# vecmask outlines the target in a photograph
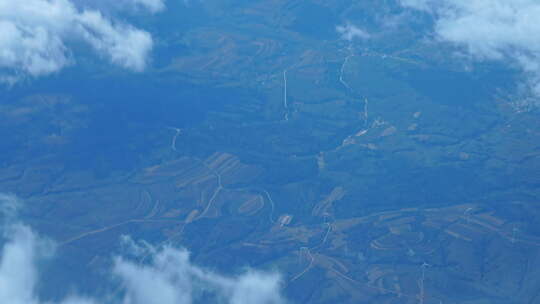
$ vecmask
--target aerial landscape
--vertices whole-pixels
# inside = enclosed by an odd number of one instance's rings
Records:
[[[0,304],[179,304],[216,303],[249,304],[341,303],[412,304],[540,304],[540,64],[540,23],[533,18],[540,10],[536,0],[235,0],[94,0],[0,0],[0,228]]]

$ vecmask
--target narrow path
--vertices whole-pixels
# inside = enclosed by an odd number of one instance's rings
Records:
[[[82,233],[76,236],[70,238],[59,243],[59,246],[67,245],[68,244],[87,237],[93,235],[105,232],[128,224],[135,223],[153,223],[151,222],[160,223],[182,223],[179,221],[172,220],[138,219],[133,219],[125,221],[119,223],[100,228]]]
[[[291,279],[288,283],[289,284],[301,277],[310,270],[313,264],[314,260],[314,258],[311,253],[309,248],[305,247],[301,247],[300,249],[301,251],[304,250],[306,251],[310,259],[310,261],[307,267],[302,271]]]
[[[345,59],[340,69],[340,75],[339,80],[347,90],[352,91],[352,89],[349,85],[344,79],[344,74],[346,66],[351,57],[353,57],[354,56],[351,46],[348,47],[349,54]]]
[[[287,284],[287,286],[294,281],[298,279],[308,272],[312,267],[315,259],[314,258],[310,250],[314,250],[323,246],[326,242],[330,233],[332,228],[332,224],[328,222],[324,223],[329,226],[320,244],[310,248],[306,247],[300,247],[300,251],[306,250],[310,258],[310,262],[308,266],[298,274],[293,277]]]
[[[207,213],[213,202],[217,196],[221,191],[223,188],[221,184],[220,182],[215,190],[206,207],[203,211],[197,218],[197,219],[201,218]]]
[[[173,127],[167,127],[167,128],[175,131],[176,132],[174,136],[173,137],[171,144],[171,148],[173,151],[177,151],[176,147],[176,143],[178,136],[182,133],[182,129],[177,128]]]
[[[430,265],[424,262],[421,266],[422,272],[421,277],[418,283],[419,285],[419,296],[418,294],[419,302],[420,304],[424,304],[425,296],[425,283],[424,285],[425,277],[425,271],[427,267],[430,267]]]
[[[367,127],[369,119],[369,115],[368,111],[369,101],[367,98],[364,98],[364,127],[368,128]],[[367,132],[367,128],[365,131]]]
[[[159,205],[160,202],[159,199],[157,199],[154,205],[154,206],[149,214],[144,217],[146,219],[152,218],[153,217],[158,213]]]
[[[265,193],[271,205],[271,212],[269,215],[270,222],[273,223],[271,224],[276,223],[275,222],[273,218],[274,211],[275,207],[274,201],[272,199],[270,195],[267,191],[263,189],[262,191]]]
[[[218,185],[211,198],[210,198],[206,207],[203,211],[196,219],[199,219],[203,217],[208,211],[217,196],[224,188],[222,184],[222,178],[220,174],[219,173],[208,166],[205,161],[200,160],[203,165],[216,177],[218,184]]]
[[[287,121],[289,120],[289,112],[287,96],[287,70],[284,70],[283,73],[283,83],[284,87],[283,98],[283,104],[285,111],[285,115],[284,120]]]

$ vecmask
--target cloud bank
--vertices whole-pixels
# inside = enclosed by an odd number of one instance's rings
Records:
[[[0,194],[0,206],[6,220],[3,236],[7,240],[0,253],[0,302],[14,304],[181,304],[204,303],[250,304],[284,304],[285,300],[280,294],[281,280],[278,274],[246,270],[240,275],[232,277],[218,274],[195,265],[190,261],[189,254],[185,249],[179,249],[168,246],[157,248],[144,242],[136,243],[127,237],[123,240],[128,249],[125,256],[116,256],[110,273],[120,284],[122,288],[115,300],[108,296],[108,300],[74,295],[69,296],[57,303],[51,303],[40,300],[35,291],[40,279],[37,262],[45,258],[52,258],[54,251],[54,243],[39,236],[29,227],[19,222],[14,214],[14,207],[18,204],[16,197]],[[144,264],[136,262],[146,256],[148,262]]]
[[[201,303],[204,295],[206,303],[210,297],[212,303],[249,304],[281,304],[285,302],[280,293],[281,280],[277,273],[265,273],[249,270],[236,277],[228,277],[205,270],[191,263],[189,257],[189,252],[184,249],[179,249],[168,246],[158,249],[146,243],[142,246],[135,243],[127,238],[132,253],[136,256],[150,256],[152,261],[149,265],[140,265],[123,257],[116,257],[114,265],[113,274],[120,279],[125,289],[125,295],[123,303],[158,304],[178,304]]]
[[[149,33],[122,22],[106,17],[99,9],[79,8],[69,0],[26,0],[22,1],[0,0],[0,58],[0,75],[4,81],[15,81],[26,76],[42,76],[56,72],[69,65],[73,64],[75,60],[69,45],[82,44],[88,45],[101,57],[118,66],[134,71],[141,71],[146,67],[149,54],[153,46],[153,40]],[[164,4],[162,0],[120,0],[124,4],[155,12],[164,9]]]
[[[536,0],[399,0],[403,6],[422,11],[435,16],[435,32],[437,39],[453,43],[464,48],[468,54],[477,60],[494,60],[507,61],[519,67],[527,77],[526,84],[529,89],[536,97],[540,97],[540,39],[540,22],[536,19],[540,14],[540,2]]]

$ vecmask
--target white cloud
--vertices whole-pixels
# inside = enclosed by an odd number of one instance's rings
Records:
[[[114,266],[110,273],[121,283],[120,299],[104,300],[79,296],[70,296],[56,304],[183,304],[200,303],[212,298],[215,303],[240,304],[284,304],[285,300],[280,294],[281,280],[278,274],[248,270],[237,276],[224,276],[197,266],[192,263],[186,250],[166,246],[158,249],[144,242],[139,245],[125,237],[123,241],[129,251],[125,256],[119,256],[114,259]],[[4,230],[4,236],[7,240],[0,253],[0,299],[2,303],[19,304],[53,304],[39,299],[35,292],[39,279],[38,262],[44,258],[51,258],[55,248],[52,242],[40,237],[29,227],[12,218]],[[0,211],[13,216],[17,201],[15,197],[0,194]],[[146,256],[148,263],[144,264],[135,262]]]
[[[141,71],[145,68],[148,54],[152,47],[152,39],[149,33],[139,30],[127,25],[114,25],[111,21],[106,19],[97,11],[84,11],[79,17],[79,27],[81,37],[93,46],[95,50],[108,57],[111,62],[120,66],[136,71]]]
[[[142,251],[147,250],[152,260],[150,264],[145,266],[134,263],[122,257],[116,257],[113,273],[124,283],[126,292],[125,303],[142,304],[180,304],[199,303],[202,293],[218,302],[233,304],[281,304],[286,303],[280,294],[281,281],[279,275],[275,273],[267,273],[249,270],[236,277],[227,277],[201,268],[191,263],[187,250],[168,247],[158,250],[145,243],[144,247],[130,246],[139,257]]]
[[[37,303],[34,294],[37,278],[36,262],[41,253],[42,245],[40,241],[28,227],[18,224],[10,226],[7,234],[8,242],[3,248],[0,263],[0,298],[4,303],[19,304],[28,304]]]
[[[349,23],[345,25],[337,26],[336,29],[341,35],[341,38],[350,41],[354,40],[355,38],[360,39],[368,39],[370,36],[367,32]]]
[[[54,244],[49,240],[40,237],[33,232],[31,228],[17,221],[17,210],[20,206],[20,202],[15,196],[0,193],[0,213],[6,221],[5,225],[2,227],[3,237],[6,241],[0,253],[0,300],[2,303],[17,304],[41,304],[35,294],[35,290],[38,280],[38,273],[37,262],[42,259],[51,257],[54,251]],[[58,304],[94,304],[94,302],[81,297],[71,296]]]
[[[527,76],[527,82],[529,87],[536,96],[540,96],[540,67],[538,63],[540,59],[540,22],[536,19],[540,14],[540,3],[536,0],[400,0],[401,4],[431,14],[435,17],[435,32],[438,39],[456,44],[464,48],[469,55],[478,60],[502,60],[511,62],[521,68]]]
[[[127,69],[141,71],[146,67],[148,55],[153,45],[152,37],[149,33],[124,23],[107,18],[98,9],[79,9],[69,0],[26,0],[22,1],[0,0],[0,57],[0,68],[2,72],[2,78],[16,79],[28,75],[36,77],[53,73],[58,71],[74,62],[73,56],[68,45],[72,43],[87,43],[98,53],[113,63]],[[135,5],[142,6],[151,11],[157,11],[164,8],[162,1],[158,0],[130,0]]]
[[[39,301],[35,293],[35,289],[38,282],[38,273],[37,262],[42,259],[50,257],[53,251],[54,246],[50,241],[40,238],[27,226],[17,223],[9,227],[6,232],[7,243],[3,247],[0,258],[0,299],[2,303],[19,304],[39,304],[44,302]],[[78,296],[69,296],[58,304],[98,304],[95,301]]]

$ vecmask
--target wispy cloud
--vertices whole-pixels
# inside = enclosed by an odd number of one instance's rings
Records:
[[[80,8],[70,0],[26,0],[22,1],[0,0],[0,78],[13,81],[29,75],[35,77],[54,73],[75,62],[75,57],[69,45],[73,43],[86,43],[102,57],[107,59],[112,63],[127,69],[135,71],[141,71],[146,67],[149,54],[153,46],[152,36],[147,32],[120,21],[104,16],[99,9]],[[121,0],[127,5],[144,9],[154,12],[164,9],[164,3],[160,0]]]
[[[110,274],[120,282],[122,288],[117,299],[105,300],[95,297],[87,297],[75,295],[69,296],[56,304],[187,304],[209,302],[235,304],[282,304],[286,302],[280,293],[281,281],[279,274],[245,269],[239,276],[225,276],[192,264],[188,250],[168,246],[157,248],[145,242],[136,243],[128,237],[123,237],[123,243],[126,250],[124,255],[115,257]],[[54,251],[54,243],[36,234],[30,227],[19,222],[14,217],[4,229],[4,237],[8,240],[1,250],[0,261],[0,299],[2,303],[19,304],[53,304],[53,303],[41,301],[34,291],[39,279],[38,262],[44,258],[51,258]],[[18,203],[14,196],[0,195],[0,207],[2,211],[9,210],[10,217],[15,215],[13,207]],[[146,264],[139,263],[142,257],[146,257]]]
[[[338,26],[336,28],[337,32],[341,35],[341,38],[346,40],[351,41],[355,39],[366,39],[370,38],[370,37],[369,33],[362,29],[352,24],[348,23],[347,24]]]
[[[135,8],[145,9],[148,10],[153,13],[156,13],[165,9],[165,5],[164,0],[122,0],[118,2],[122,2]]]
[[[0,214],[4,219],[9,220],[16,218],[18,210],[19,209],[21,204],[18,198],[15,196],[11,194],[0,193]]]
[[[435,19],[435,34],[438,40],[450,42],[460,47],[475,60],[497,60],[509,63],[520,68],[526,76],[526,84],[529,89],[536,97],[540,97],[540,41],[538,37],[540,33],[540,22],[536,19],[540,14],[540,3],[536,0],[405,0],[399,0],[402,5],[432,15]]]
[[[121,11],[131,13],[148,13],[153,14],[158,13],[166,9],[166,0],[117,0],[113,1],[107,0],[77,0],[72,3],[79,8],[85,9],[84,8],[98,9],[102,11]]]

